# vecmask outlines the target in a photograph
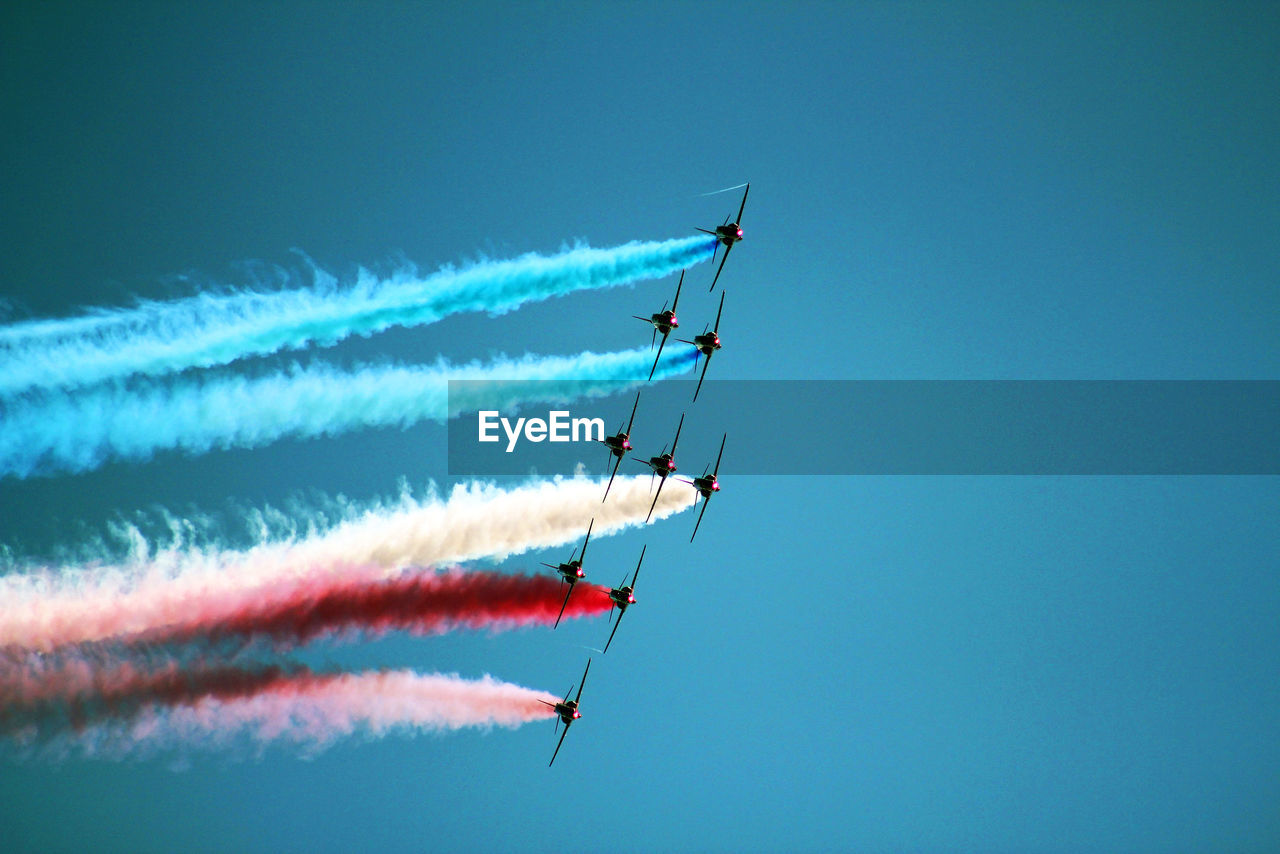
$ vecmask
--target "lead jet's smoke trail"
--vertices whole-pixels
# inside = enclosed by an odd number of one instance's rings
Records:
[[[396,731],[437,731],[467,727],[516,726],[553,715],[543,701],[555,703],[555,695],[492,679],[465,680],[454,674],[420,674],[409,671],[350,673],[315,673],[301,667],[189,667],[172,664],[153,669],[126,663],[102,669],[65,663],[49,668],[34,666],[0,672],[0,730],[19,743],[63,738],[91,753],[123,755],[144,747],[218,746],[246,736],[261,745],[281,740],[318,748],[340,737],[358,733],[377,738]]]
[[[229,602],[274,584],[360,584],[388,578],[406,567],[444,565],[486,558],[498,560],[532,550],[579,543],[594,518],[593,538],[644,524],[652,496],[649,476],[618,477],[606,503],[600,501],[604,481],[594,478],[553,478],[504,489],[477,481],[456,485],[443,499],[433,494],[421,499],[406,495],[390,506],[351,505],[336,524],[301,518],[302,525],[311,530],[300,538],[270,541],[243,551],[207,547],[153,548],[137,535],[137,554],[125,564],[97,567],[73,566],[13,573],[0,578],[0,648],[46,651],[64,642],[93,642],[146,631],[224,596]],[[693,506],[699,494],[693,489],[663,490],[653,514],[655,521]],[[594,558],[586,566],[590,578],[595,574]]]
[[[363,272],[355,286],[339,287],[319,273],[317,286],[276,291],[204,295],[166,302],[148,301],[128,309],[100,310],[86,317],[25,322],[0,328],[0,399],[33,389],[78,388],[135,375],[162,375],[190,368],[224,365],[241,358],[316,345],[331,345],[351,335],[369,335],[394,326],[426,325],[456,313],[469,311],[508,312],[527,302],[565,294],[665,276],[712,257],[714,242],[698,236],[657,242],[634,242],[604,250],[581,246],[550,257],[532,253],[507,261],[485,261],[463,270],[443,269],[423,280],[413,269],[384,280]]]
[[[445,420],[448,415],[448,380],[491,380],[486,401],[508,407],[529,391],[528,381],[565,382],[562,397],[603,396],[618,391],[617,380],[644,381],[649,364],[647,348],[602,354],[584,352],[574,356],[503,359],[488,364],[368,367],[347,372],[322,364],[258,378],[226,377],[203,381],[187,380],[135,389],[103,385],[78,394],[48,393],[11,401],[4,408],[0,442],[0,473],[25,477],[62,471],[81,472],[96,468],[109,459],[147,460],[160,450],[175,449],[194,454],[220,449],[257,447],[287,437],[334,435],[364,427],[408,426],[423,420]],[[689,369],[698,351],[691,350],[664,357],[654,378],[665,378]],[[499,381],[511,381],[511,393],[503,395]],[[598,389],[581,381],[599,381]],[[538,392],[552,390],[543,382]]]
[[[196,641],[204,642],[270,640],[278,647],[302,645],[318,637],[345,634],[377,635],[396,629],[426,636],[458,629],[506,630],[536,625],[552,626],[567,592],[561,580],[551,575],[529,576],[455,570],[447,572],[414,571],[391,577],[377,577],[367,570],[272,580],[262,585],[216,590],[203,590],[176,583],[136,594],[119,596],[108,590],[87,591],[77,599],[45,602],[29,620],[0,618],[6,629],[15,628],[14,621],[27,623],[20,633],[3,632],[17,647],[0,648],[4,653],[49,652],[83,643],[111,640],[126,644],[158,645]],[[607,588],[581,581],[565,607],[564,618],[599,615],[612,608]]]

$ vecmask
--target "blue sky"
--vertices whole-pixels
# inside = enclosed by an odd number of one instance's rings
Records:
[[[721,279],[728,295],[712,379],[1280,379],[1274,234],[1280,233],[1280,112],[1275,105],[1280,15],[1268,4],[273,4],[42,5],[4,9],[0,289],[6,319],[74,315],[78,309],[276,280],[274,269],[306,270],[295,249],[341,279],[411,261],[424,270],[471,259],[685,235],[736,210],[737,194],[698,195],[751,180],[745,232]],[[721,492],[690,545],[691,515],[591,544],[599,581],[614,583],[648,544],[635,607],[583,692],[583,715],[551,770],[552,726],[342,743],[310,760],[280,746],[258,759],[207,753],[126,761],[0,759],[0,848],[7,850],[594,850],[1274,850],[1280,842],[1280,641],[1275,477],[733,477],[733,429],[694,406],[680,442],[684,460],[709,461],[729,428]],[[37,560],[101,535],[110,520],[166,509],[214,515],[231,529],[241,509],[324,493],[363,500],[443,480],[439,424],[106,467],[87,475],[0,481],[0,544]],[[623,349],[649,337],[629,315],[657,311],[675,278],[355,340],[319,355],[344,364]],[[457,671],[563,692],[608,633],[602,619],[545,631],[404,638],[311,650],[315,664]],[[690,270],[680,318],[692,328],[716,312],[707,266]],[[557,550],[504,563],[508,572],[565,556]],[[677,416],[641,410],[664,438]],[[239,370],[307,360],[296,353]]]

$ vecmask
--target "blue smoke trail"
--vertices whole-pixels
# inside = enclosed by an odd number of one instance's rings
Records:
[[[442,360],[433,365],[365,367],[347,373],[324,363],[258,378],[226,377],[202,382],[187,380],[135,389],[106,385],[73,395],[55,391],[0,404],[0,477],[9,474],[22,478],[59,471],[80,472],[94,469],[110,458],[144,461],[160,450],[177,449],[196,455],[218,448],[251,448],[283,438],[334,435],[362,427],[407,426],[423,420],[443,421],[449,416],[448,383],[449,379],[510,381],[509,395],[499,386],[487,388],[484,405],[500,408],[518,403],[521,394],[536,393],[539,400],[548,400],[549,383],[565,383],[555,395],[561,399],[608,395],[618,391],[617,380],[643,384],[652,361],[650,347],[602,354],[588,352],[562,357],[530,356],[454,367]],[[654,375],[655,380],[681,373],[692,367],[697,351],[679,349],[664,356]],[[543,381],[531,392],[530,380]],[[597,389],[582,381],[600,381]]]
[[[581,246],[551,257],[530,253],[511,260],[482,262],[464,270],[445,268],[424,279],[411,270],[381,280],[363,271],[355,286],[339,288],[326,276],[313,288],[198,296],[167,302],[149,301],[128,309],[101,310],[77,319],[31,321],[0,328],[0,399],[34,389],[78,388],[133,375],[162,375],[190,368],[223,365],[245,357],[316,345],[329,346],[351,335],[371,335],[391,327],[428,324],[458,312],[479,311],[501,314],[534,300],[665,276],[712,257],[715,242],[697,236],[658,242],[633,242],[606,250]]]

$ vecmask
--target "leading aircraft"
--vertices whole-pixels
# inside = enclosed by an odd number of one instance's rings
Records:
[[[715,236],[718,244],[723,244],[726,249],[709,290],[713,291],[729,254],[734,244],[743,239],[743,231],[740,224],[750,185],[748,181],[744,194],[737,219],[731,223],[726,219],[725,223],[716,227],[714,231],[700,228],[696,230]]]
[[[690,484],[702,495],[703,502],[691,539],[693,541],[710,498],[716,492],[720,490],[717,474],[727,436],[725,432],[715,465],[710,476],[707,475],[705,467],[702,476],[689,480],[682,478],[677,479]]]
[[[632,449],[629,437],[640,395],[638,390],[633,407],[633,411],[625,429],[620,429],[618,433],[599,441],[605,444],[611,454],[616,457],[615,464],[605,491],[602,503],[606,498],[612,483],[625,452]]]
[[[645,521],[648,522],[668,476],[676,472],[677,468],[674,462],[674,455],[683,421],[684,414],[682,414],[676,434],[671,446],[671,451],[667,453],[665,444],[661,454],[646,460],[636,457],[631,458],[641,462],[651,468],[652,474],[661,477],[661,482]]]
[[[675,296],[671,308],[667,310],[665,300],[663,309],[647,318],[642,316],[631,316],[651,324],[654,328],[651,343],[651,348],[659,331],[663,334],[663,340],[660,344],[648,379],[652,380],[657,365],[663,348],[672,329],[677,328],[679,324],[675,313],[685,272],[682,269]]]
[[[572,702],[568,698],[573,686],[566,693],[564,700],[553,704],[543,700],[538,701],[550,707],[558,717],[556,727],[558,731],[560,722],[564,723],[565,729],[561,734],[552,758],[549,763],[549,767],[553,764],[556,757],[571,724],[582,716],[578,710],[579,702],[591,660],[589,659],[575,698]]]
[[[642,552],[630,585],[625,585],[610,590],[609,595],[612,603],[611,612],[614,606],[618,608],[619,613],[602,654],[607,652],[621,619],[629,605],[635,604],[634,589],[639,569],[643,559],[647,545],[642,548]],[[623,579],[625,583],[625,574]]]
[[[699,352],[706,357],[702,373],[695,391],[693,400],[696,401],[699,392],[712,354],[721,348],[721,341],[718,332],[718,325],[721,318],[725,293],[723,290],[715,324],[709,333],[704,329],[704,333],[696,336],[693,340],[677,339],[683,343],[691,344],[698,348]]]
[[[582,547],[581,556],[577,556],[576,546],[569,562],[555,565],[545,563],[541,564],[554,569],[560,574],[562,582],[567,582],[569,587],[554,625],[553,629],[557,627],[569,599],[577,582],[586,576],[582,566],[594,521],[593,518],[589,525],[588,531]]]

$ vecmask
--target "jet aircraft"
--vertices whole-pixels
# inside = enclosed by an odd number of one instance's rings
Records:
[[[671,451],[667,453],[665,444],[661,454],[646,460],[636,457],[631,458],[641,462],[651,468],[652,474],[661,477],[661,482],[645,521],[648,522],[668,476],[676,472],[677,468],[674,462],[674,455],[683,421],[684,414],[682,414],[675,437],[671,446]]]
[[[710,476],[707,475],[705,467],[702,476],[689,480],[682,478],[677,479],[690,484],[702,495],[703,502],[691,539],[693,541],[710,498],[716,492],[720,490],[717,474],[727,437],[727,433],[722,437],[722,441],[715,465]]]
[[[714,327],[708,332],[704,329],[704,333],[696,336],[693,340],[677,339],[683,343],[691,344],[698,348],[699,352],[705,356],[704,366],[697,386],[693,400],[696,401],[699,392],[712,354],[721,348],[721,341],[718,332],[718,325],[722,314],[725,291],[722,295]]]
[[[545,563],[541,564],[554,569],[560,574],[562,582],[567,582],[569,587],[553,628],[558,627],[558,623],[562,616],[567,603],[576,583],[586,576],[582,566],[594,521],[592,518],[582,549],[581,557],[577,555],[577,548],[574,549],[569,562],[555,565]]]
[[[605,647],[602,653],[606,653],[623,616],[630,604],[635,604],[634,589],[639,569],[643,559],[647,545],[642,548],[642,552],[630,585],[625,585],[610,590],[609,596],[613,605],[619,612]],[[625,574],[622,581],[625,582]]]
[[[664,340],[659,344],[657,353],[648,379],[651,380],[656,369],[662,350],[671,331],[679,326],[678,320],[675,313],[685,272],[682,270],[676,293],[670,309],[666,308],[665,302],[662,310],[647,318],[642,316],[631,316],[653,325],[653,332],[651,343],[651,348],[656,339],[656,335],[661,332]]]
[[[589,659],[576,695],[575,700],[569,701],[569,693],[573,690],[571,686],[563,701],[553,704],[543,700],[538,700],[553,709],[558,718],[556,725],[557,731],[561,722],[564,722],[564,730],[561,734],[549,765],[552,766],[571,724],[582,716],[578,709],[581,695],[591,660]]]
[[[740,225],[745,204],[750,185],[748,181],[744,194],[737,219],[733,222],[729,222],[727,216],[725,223],[716,227],[714,231],[700,228],[696,230],[715,236],[717,240],[717,246],[723,244],[726,248],[712,283],[710,290],[714,289],[729,253],[735,243],[743,239],[743,231]]]
[[[614,467],[607,485],[602,503],[606,498],[621,461],[627,451],[633,449],[629,438],[640,395],[638,390],[633,407],[633,411],[625,429],[620,429],[618,433],[600,440],[608,449],[611,455],[616,457]]]

